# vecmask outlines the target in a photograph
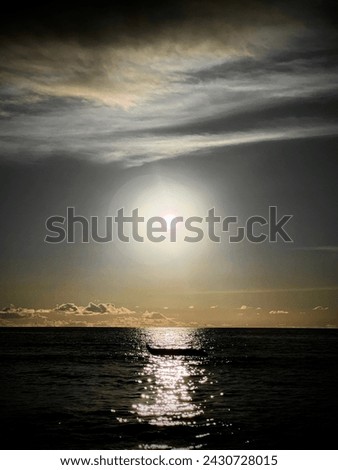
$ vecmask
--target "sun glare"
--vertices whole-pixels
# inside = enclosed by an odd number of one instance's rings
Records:
[[[144,223],[140,224],[138,234],[145,239],[142,243],[131,239],[131,243],[118,244],[118,248],[125,256],[132,257],[134,261],[138,261],[145,265],[154,265],[175,260],[180,262],[187,261],[190,257],[200,255],[205,243],[200,243],[197,251],[196,244],[183,241],[186,234],[185,221],[190,217],[196,216],[203,217],[207,210],[206,202],[203,193],[199,191],[193,181],[188,184],[179,183],[173,179],[166,177],[142,176],[124,185],[114,196],[110,210],[113,214],[123,206],[124,212],[128,217],[134,209],[138,209],[139,216],[144,218]],[[161,228],[162,241],[157,243],[149,240],[147,233],[147,220],[156,217],[165,221],[164,228],[160,221],[155,222],[154,226]],[[174,231],[176,235],[172,241]],[[160,236],[158,231],[155,236]],[[131,235],[131,230],[127,235]]]
[[[166,213],[162,216],[166,222],[168,228],[169,228],[171,223],[174,218],[178,216],[178,214],[172,213]]]

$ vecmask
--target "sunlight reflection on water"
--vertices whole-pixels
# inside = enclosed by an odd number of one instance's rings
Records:
[[[201,359],[181,356],[155,356],[149,355],[149,359],[140,375],[140,380],[143,386],[143,394],[133,406],[139,422],[147,422],[152,425],[163,426],[186,425],[196,425],[195,419],[204,413],[203,405],[194,398],[198,384],[208,380]],[[168,348],[178,348],[201,347],[201,339],[195,330],[161,330],[153,329],[146,331],[146,340],[150,345]]]

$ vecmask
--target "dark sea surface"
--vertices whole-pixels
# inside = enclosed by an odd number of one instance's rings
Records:
[[[215,449],[335,449],[338,431],[338,330],[292,329],[192,329],[170,328],[148,329],[116,328],[1,328],[0,333],[1,385],[0,394],[2,449],[169,449],[174,448]],[[154,356],[147,353],[146,344],[164,347],[202,347],[208,351],[208,357]]]

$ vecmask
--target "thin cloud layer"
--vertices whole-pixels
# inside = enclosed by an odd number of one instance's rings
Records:
[[[79,11],[79,17],[71,30],[65,29],[63,24],[47,24],[45,31],[37,33],[36,19],[34,18],[29,30],[7,41],[3,38],[2,58],[5,65],[0,74],[1,83],[38,94],[41,98],[48,96],[79,98],[124,108],[128,108],[154,93],[166,93],[172,84],[188,71],[201,70],[234,57],[252,55],[256,49],[266,48],[268,39],[281,42],[297,25],[276,9],[260,3],[239,1],[231,3],[211,2],[206,6],[204,2],[188,2],[172,12],[177,16],[163,17],[168,12],[159,5],[142,14],[149,16],[141,20],[136,16],[142,13],[134,10],[126,12],[130,26],[118,20],[120,9],[109,11],[104,25],[100,16],[94,15],[91,24],[92,28],[83,30],[79,25],[83,12]],[[155,23],[151,17],[155,13],[160,15]],[[90,22],[90,10],[84,18]],[[99,34],[94,30],[95,26],[102,28]],[[64,11],[66,17],[70,11]]]
[[[0,42],[2,60],[0,83],[1,157],[18,161],[31,161],[59,155],[102,162],[121,162],[129,166],[237,145],[252,145],[258,142],[329,136],[337,133],[336,113],[327,105],[313,111],[310,104],[319,97],[329,103],[337,99],[337,67],[333,65],[336,52],[330,45],[335,36],[332,28],[308,18],[301,19],[300,10],[286,10],[276,4],[257,2],[183,2],[168,7],[145,5],[144,11],[126,10],[121,6],[106,12],[80,11],[78,20],[74,19],[72,10],[62,10],[53,23],[44,12],[27,15],[29,19],[5,26]],[[62,15],[75,21],[61,21]]]

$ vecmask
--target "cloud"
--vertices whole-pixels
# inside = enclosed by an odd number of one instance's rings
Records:
[[[16,307],[12,304],[8,307],[1,308],[0,315],[0,326],[23,326],[21,327],[30,326],[48,326],[47,316],[40,313],[46,314],[49,310],[41,309],[36,309],[38,310],[28,308]]]
[[[76,306],[77,311],[50,309],[35,309],[11,306],[0,310],[0,326],[5,327],[112,327],[135,328],[170,327],[209,327],[256,326],[266,327],[305,326],[336,327],[336,320],[335,311],[319,306],[303,311],[261,308],[259,312],[253,307],[249,309],[241,309],[235,308],[229,309],[221,308],[218,314],[214,312],[206,323],[204,316],[198,316],[191,321],[191,315],[188,310],[177,312],[171,317],[157,311],[145,310],[136,312],[124,306],[117,306],[111,303],[97,303],[91,302],[86,306]],[[103,314],[95,310],[98,305],[105,306],[107,311]],[[327,314],[319,315],[315,312],[327,310]],[[88,305],[93,312],[85,312]]]
[[[160,326],[188,326],[188,324],[183,322],[179,322],[176,320],[172,318],[167,317],[167,316],[155,311],[156,312],[149,312],[147,309],[145,312],[141,314],[141,316],[138,320],[140,326]]]
[[[241,130],[220,134],[211,133],[204,135],[193,133],[186,135],[169,135],[153,134],[154,129],[152,121],[154,112],[148,108],[138,114],[139,120],[133,129],[133,118],[126,123],[126,130],[123,135],[118,129],[128,120],[125,113],[115,113],[100,109],[92,110],[86,105],[81,117],[81,106],[76,105],[66,111],[64,116],[60,111],[57,115],[47,115],[43,114],[32,117],[27,121],[24,117],[25,113],[14,115],[1,126],[0,137],[2,143],[1,158],[21,161],[23,155],[28,155],[29,159],[38,160],[50,157],[64,155],[75,158],[104,163],[121,162],[126,166],[136,166],[159,160],[183,157],[190,154],[204,154],[208,151],[237,146],[261,143],[332,136],[337,134],[337,126],[329,123],[298,123],[298,125],[280,123],[273,129],[270,124],[255,130]],[[175,117],[170,113],[167,117],[158,116],[158,122],[166,123]],[[146,125],[150,125],[143,134],[137,134],[141,121]],[[189,104],[185,112],[194,113]],[[214,112],[212,105],[208,112]],[[113,124],[120,120],[120,125]],[[103,120],[108,113],[108,119]],[[163,104],[163,111],[167,104]]]
[[[0,312],[0,326],[51,326],[55,327],[66,326],[81,326],[96,327],[100,326],[111,327],[181,326],[185,325],[158,312],[145,310],[146,311],[138,313],[123,306],[118,307],[111,303],[99,303],[89,302],[88,306],[78,306],[73,303],[66,303],[59,305],[53,309],[29,309],[12,306],[3,308]]]
[[[2,40],[2,58],[5,65],[0,75],[0,81],[6,85],[10,84],[33,95],[67,97],[87,100],[127,109],[155,93],[164,93],[179,80],[182,73],[200,70],[233,57],[252,55],[256,48],[269,48],[267,39],[272,37],[282,43],[290,32],[299,28],[299,24],[271,6],[255,2],[214,2],[206,6],[204,2],[187,2],[183,5],[176,5],[172,13],[176,18],[167,16],[168,10],[156,4],[156,11],[146,8],[138,12],[134,9],[127,12],[128,20],[133,26],[133,30],[118,21],[120,11],[108,10],[101,16],[90,11],[84,19],[91,27],[82,29],[77,22],[73,22],[71,35],[61,22],[52,24],[47,19],[44,33],[38,30],[35,17],[26,31],[17,29],[15,37],[9,36],[9,40]],[[158,16],[155,28],[152,16]],[[137,15],[142,15],[145,21],[141,22]],[[93,28],[100,28],[99,34]],[[83,10],[78,16],[84,15]]]
[[[27,19],[23,16],[20,24],[15,22],[17,14],[3,22],[3,29],[12,31],[0,38],[2,65],[0,73],[1,158],[27,161],[62,155],[102,162],[122,162],[127,166],[139,165],[161,159],[176,158],[213,149],[271,141],[336,135],[336,115],[329,111],[331,106],[320,106],[320,113],[308,110],[314,97],[320,97],[328,103],[337,95],[337,67],[330,66],[325,53],[330,33],[313,23],[299,20],[300,7],[296,16],[267,2],[188,2],[175,3],[169,7],[143,5],[141,9],[125,10],[122,5],[108,8],[103,14],[90,7],[77,12],[60,10],[59,16],[52,21],[46,12],[27,12]],[[309,45],[316,41],[321,40],[317,50],[309,54]]]
[[[144,319],[159,320],[167,320],[167,316],[166,318],[163,314],[156,312],[151,312],[145,311],[147,312],[144,312],[142,316],[143,316]]]
[[[236,310],[239,310],[243,311],[254,310],[261,310],[261,307],[256,307],[244,305],[243,305]]]
[[[78,307],[73,303],[65,303],[56,307],[55,310],[63,311],[68,312],[76,312],[78,311]]]
[[[85,308],[82,312],[83,314],[102,313],[107,313],[107,308],[104,304],[100,304],[96,305],[95,303],[91,302],[85,307]]]
[[[34,316],[36,312],[35,309],[31,309],[27,308],[17,307],[13,304],[10,305],[10,306],[2,308],[0,312],[1,318],[8,319],[12,319],[29,318]]]
[[[135,312],[125,307],[117,307],[111,303],[102,303],[96,304],[91,302],[85,307],[78,307],[79,314],[84,315],[98,315],[102,314],[121,315],[127,315],[134,314]]]
[[[0,318],[3,319],[7,320],[14,319],[19,319],[24,318],[27,316],[31,317],[30,316],[32,315],[28,315],[22,312],[0,312]]]

